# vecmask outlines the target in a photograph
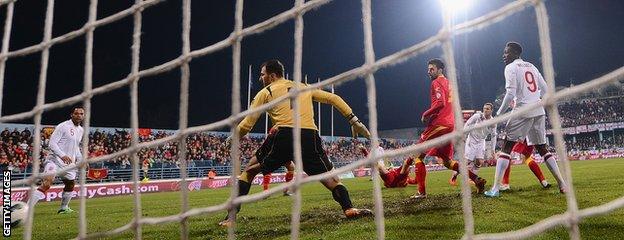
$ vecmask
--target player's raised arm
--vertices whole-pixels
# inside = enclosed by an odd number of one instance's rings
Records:
[[[366,127],[354,114],[352,110],[346,102],[338,95],[321,90],[313,90],[312,95],[313,101],[329,104],[337,108],[340,113],[348,120],[351,127],[353,137],[358,137],[356,136],[361,135],[366,138],[370,138],[370,133]]]

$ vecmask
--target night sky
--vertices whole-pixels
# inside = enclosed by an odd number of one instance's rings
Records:
[[[586,82],[624,65],[624,1],[612,0],[546,1],[549,14],[557,85],[564,86]],[[528,8],[490,27],[455,38],[455,54],[458,67],[461,100],[463,109],[474,109],[495,98],[504,89],[502,50],[506,41],[519,41],[524,47],[523,59],[534,63],[541,71],[541,63],[534,9]],[[360,0],[333,1],[304,15],[303,73],[308,75],[311,82],[330,77],[364,64],[363,37]],[[380,129],[420,127],[420,115],[429,105],[428,93],[430,82],[426,74],[426,60],[441,56],[443,51],[438,47],[408,61],[375,73]],[[415,44],[437,33],[442,24],[438,0],[373,1],[372,8],[375,54],[378,59]],[[191,61],[189,125],[194,126],[221,120],[230,114],[232,62],[231,47]],[[182,1],[167,1],[144,10],[141,51],[141,69],[152,67],[178,57],[182,48],[181,37]],[[129,74],[131,66],[132,15],[119,21],[96,29],[94,45],[94,87],[120,80]],[[177,129],[178,119],[180,70],[178,68],[167,73],[142,79],[139,84],[139,107],[140,127]],[[258,66],[265,60],[276,58],[284,63],[287,71],[292,77],[294,20],[289,21],[264,33],[245,38],[242,43],[241,103],[246,106],[248,65],[253,65],[253,96],[260,88]],[[45,102],[57,101],[80,93],[83,87],[85,36],[51,47]],[[31,110],[35,106],[41,53],[9,59],[5,77],[2,116]],[[192,2],[191,50],[199,49],[227,38],[233,29],[235,0],[196,0]],[[10,51],[38,44],[42,40],[46,0],[20,0],[15,5]],[[93,97],[91,121],[92,126],[109,127],[129,127],[129,87]],[[58,36],[83,26],[87,20],[89,1],[56,0],[53,36]],[[244,27],[256,24],[292,7],[291,1],[245,1]],[[363,78],[336,86],[336,92],[350,104],[356,114],[368,124],[366,90]],[[501,7],[510,1],[477,0],[466,12],[456,17],[456,22],[461,22]],[[134,1],[99,1],[98,18],[106,17],[131,6]],[[69,118],[69,108],[45,112],[43,124],[56,124]],[[336,135],[347,135],[349,131],[346,121],[336,112]],[[329,135],[329,106],[323,108],[322,135]],[[253,131],[264,131],[263,121],[259,120]],[[4,22],[6,5],[0,9],[0,22]],[[33,123],[29,118],[22,123]]]

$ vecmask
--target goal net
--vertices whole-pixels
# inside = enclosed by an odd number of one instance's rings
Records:
[[[371,0],[362,0],[365,62],[360,66],[313,84],[292,91],[288,94],[256,109],[241,111],[240,101],[241,43],[242,39],[275,27],[291,19],[295,20],[294,43],[294,82],[302,82],[302,45],[304,26],[303,15],[332,1],[329,0],[296,0],[292,8],[255,25],[243,28],[243,0],[237,0],[235,4],[235,26],[229,37],[211,45],[191,51],[190,40],[191,0],[183,0],[180,7],[183,13],[181,38],[183,45],[180,55],[176,58],[150,68],[140,69],[142,13],[145,9],[163,2],[163,0],[136,0],[132,7],[103,18],[97,18],[98,0],[90,0],[88,20],[83,27],[56,37],[52,36],[55,0],[47,0],[43,40],[38,44],[19,49],[9,50],[15,4],[21,4],[16,0],[1,0],[0,5],[6,12],[0,59],[0,93],[2,93],[7,61],[16,57],[34,54],[41,54],[40,71],[36,104],[32,110],[0,117],[0,123],[34,118],[33,173],[30,177],[12,183],[30,185],[30,197],[35,189],[37,180],[50,175],[40,173],[41,121],[44,112],[82,102],[85,110],[84,129],[88,133],[90,128],[91,98],[126,86],[130,88],[132,143],[130,147],[108,155],[90,158],[74,167],[62,169],[59,174],[79,167],[81,192],[85,190],[85,167],[90,163],[105,161],[124,155],[132,156],[134,192],[134,212],[132,221],[118,228],[105,232],[87,233],[86,196],[80,194],[79,227],[78,239],[98,238],[117,235],[126,231],[134,231],[135,239],[142,239],[142,226],[180,222],[181,239],[189,239],[188,218],[226,210],[238,204],[257,201],[288,188],[296,189],[292,211],[291,238],[298,239],[299,231],[302,201],[300,187],[304,184],[335,176],[375,162],[381,158],[399,156],[417,152],[452,141],[456,144],[459,156],[463,156],[462,136],[467,132],[490,125],[502,123],[513,117],[541,106],[547,109],[554,136],[555,149],[569,187],[566,195],[568,211],[550,217],[522,229],[509,232],[475,234],[471,197],[465,160],[461,159],[460,169],[463,179],[461,188],[465,230],[463,239],[494,239],[527,238],[558,226],[566,226],[571,239],[580,239],[579,221],[584,218],[609,213],[624,206],[624,196],[603,205],[582,209],[578,209],[570,166],[565,149],[559,114],[556,103],[564,98],[587,91],[591,91],[624,79],[624,66],[605,75],[582,84],[556,91],[547,8],[542,0],[518,0],[477,18],[452,26],[451,13],[443,13],[444,24],[438,33],[421,42],[381,58],[376,57],[373,48],[371,21]],[[237,122],[245,116],[265,111],[281,102],[296,98],[299,94],[342,82],[364,79],[367,89],[369,122],[372,148],[379,145],[377,126],[376,92],[374,76],[377,71],[410,59],[433,48],[441,47],[447,66],[451,89],[458,89],[456,67],[452,45],[453,38],[497,23],[509,16],[530,7],[535,11],[538,28],[543,72],[548,86],[548,92],[539,104],[530,105],[473,126],[463,128],[462,118],[456,117],[456,129],[451,133],[427,142],[378,154],[373,151],[368,157],[323,174],[302,178],[298,170],[294,181],[260,193],[238,197],[237,188],[234,184],[230,198],[218,205],[199,208],[189,208],[186,178],[186,161],[181,160],[181,177],[182,213],[174,215],[161,217],[143,217],[141,209],[141,193],[139,189],[139,164],[137,153],[141,148],[155,147],[176,140],[180,147],[179,159],[186,159],[185,137],[192,134],[230,126],[233,133]],[[188,62],[226,48],[232,48],[232,104],[231,115],[226,119],[200,126],[189,127],[187,115],[189,100],[188,95],[190,70]],[[147,77],[177,69],[181,70],[180,89],[179,130],[176,134],[154,141],[139,143],[138,132],[138,82]],[[96,88],[92,88],[93,44],[94,29],[133,16],[132,67],[127,77]],[[45,102],[45,94],[50,47],[81,36],[85,37],[84,89],[80,94],[53,102]],[[377,177],[373,185],[374,207],[377,239],[384,239],[385,229],[380,183]],[[300,133],[300,121],[296,120],[294,130],[295,162],[298,169],[302,168]],[[32,239],[34,209],[32,205],[24,228],[23,239]],[[233,134],[231,159],[239,159],[239,138]],[[240,173],[240,161],[232,161],[231,183],[236,184],[235,178]],[[454,114],[459,117],[462,113],[460,99],[456,96],[453,100]],[[235,225],[231,225],[228,238],[234,238]],[[88,135],[84,133],[83,142],[88,142]],[[83,144],[83,152],[87,153],[87,144]],[[0,94],[0,113],[2,108],[2,94]],[[294,111],[299,112],[299,106],[294,105]]]

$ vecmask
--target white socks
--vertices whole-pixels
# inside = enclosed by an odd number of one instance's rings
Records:
[[[510,163],[511,158],[509,154],[503,153],[501,152],[498,159],[497,159],[495,175],[495,179],[493,185],[491,189],[492,192],[498,192],[499,190],[501,179]]]
[[[62,195],[61,209],[67,209],[68,207],[68,205],[72,197],[72,192],[63,192]]]
[[[45,193],[44,193],[37,189],[34,193],[33,196],[29,198],[29,205],[31,201],[34,201],[34,205],[35,204],[40,200],[45,198]]]
[[[559,169],[556,161],[552,153],[548,153],[543,156],[543,158],[548,168],[555,178],[557,182],[560,189],[565,189],[566,187],[565,181],[564,181],[561,173]]]

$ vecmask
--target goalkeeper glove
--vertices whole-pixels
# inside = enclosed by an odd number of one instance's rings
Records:
[[[370,133],[369,131],[363,123],[352,113],[348,116],[349,125],[350,124],[351,125],[352,135],[355,138],[357,138],[359,134],[368,139],[370,139]]]

